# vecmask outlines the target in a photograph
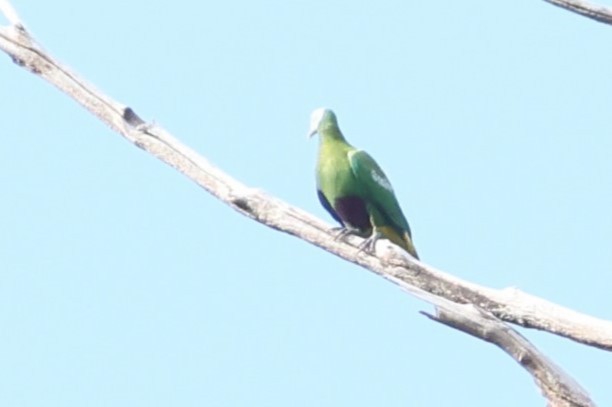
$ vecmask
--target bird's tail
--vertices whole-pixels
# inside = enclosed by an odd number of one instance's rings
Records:
[[[390,241],[399,246],[411,254],[414,258],[419,259],[419,257],[409,234],[407,231],[400,233],[395,229],[391,227],[387,226],[381,226],[383,227],[378,227],[378,231],[381,233],[382,237],[389,239]]]
[[[404,231],[402,242],[403,244],[399,245],[402,247],[411,254],[414,258],[419,259],[419,257],[413,243],[412,239],[408,233]]]

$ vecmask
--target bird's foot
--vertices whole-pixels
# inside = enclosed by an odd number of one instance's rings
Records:
[[[358,253],[365,252],[370,254],[374,254],[375,252],[376,245],[377,241],[381,238],[381,234],[380,233],[375,231],[372,235],[359,245],[358,249]]]
[[[335,227],[331,229],[331,231],[334,235],[334,240],[338,241],[339,240],[344,240],[347,236],[354,235],[359,235],[359,231],[356,229],[349,228],[345,227]]]

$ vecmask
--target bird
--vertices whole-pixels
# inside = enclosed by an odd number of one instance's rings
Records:
[[[374,251],[376,243],[380,238],[385,238],[404,249],[415,258],[419,258],[413,242],[410,227],[402,211],[391,184],[383,171],[377,163],[367,152],[358,149],[349,144],[340,130],[335,112],[326,108],[317,108],[311,114],[308,138],[312,138],[315,134],[319,134],[319,144],[316,168],[316,182],[318,199],[324,208],[341,226],[337,237],[344,237],[350,234],[356,234],[368,238],[359,246],[360,250]]]

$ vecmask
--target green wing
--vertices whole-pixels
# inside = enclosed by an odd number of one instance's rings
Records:
[[[411,232],[407,220],[403,214],[388,178],[373,158],[366,151],[356,150],[348,153],[348,157],[352,171],[363,190],[366,202],[374,206],[378,211],[392,227],[407,232],[411,238]]]

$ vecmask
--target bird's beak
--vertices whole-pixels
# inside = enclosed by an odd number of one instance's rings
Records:
[[[315,127],[314,129],[310,129],[307,135],[308,140],[309,139],[313,137],[317,132],[317,130]]]

